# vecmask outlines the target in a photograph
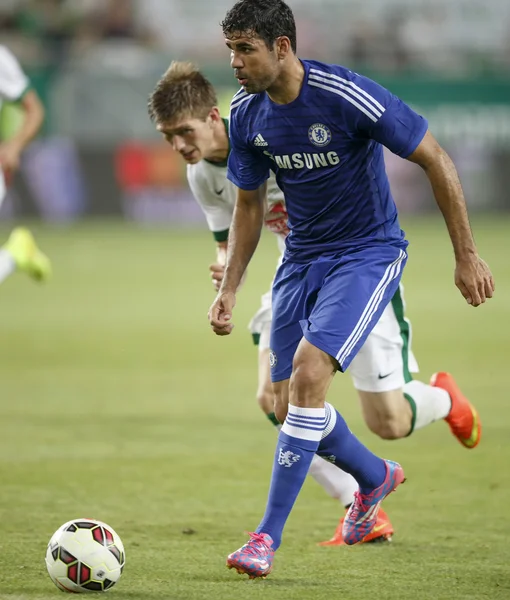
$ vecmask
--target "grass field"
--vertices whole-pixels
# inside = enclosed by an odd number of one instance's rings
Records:
[[[245,327],[271,277],[277,253],[272,240],[266,236],[250,270],[235,313],[236,331],[227,339],[212,335],[205,316],[213,295],[206,271],[214,250],[209,234],[108,224],[83,225],[71,228],[35,228],[42,245],[54,259],[55,279],[45,287],[37,287],[18,274],[3,285],[0,294],[0,556],[0,599],[39,600],[62,597],[45,573],[44,556],[49,537],[63,522],[81,516],[103,519],[119,532],[126,548],[127,565],[121,582],[109,594],[128,600],[253,600],[394,599],[398,600],[510,599],[510,571],[508,494],[510,487],[510,412],[508,404],[508,376],[510,304],[510,221],[485,219],[473,223],[481,253],[493,267],[498,296],[478,310],[467,306],[453,284],[451,249],[440,221],[411,221],[404,224],[412,244],[405,278],[408,313],[414,324],[414,346],[425,379],[436,369],[451,370],[480,409],[484,427],[483,443],[474,451],[466,451],[451,436],[445,423],[438,423],[400,442],[384,442],[367,432],[348,376],[337,376],[329,397],[345,415],[353,429],[373,450],[403,463],[409,481],[385,502],[397,531],[392,545],[345,548],[320,548],[315,543],[332,535],[341,510],[313,481],[307,481],[286,528],[283,545],[276,558],[274,573],[265,581],[251,582],[224,568],[225,556],[246,541],[245,532],[257,526],[265,505],[275,441],[274,429],[261,415],[254,401],[256,353]]]

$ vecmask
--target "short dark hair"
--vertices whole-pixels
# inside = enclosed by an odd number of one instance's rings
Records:
[[[282,0],[239,0],[227,13],[221,24],[224,36],[229,38],[244,34],[252,35],[263,40],[268,48],[272,50],[277,37],[285,36],[290,39],[292,49],[295,54],[297,46],[296,35],[296,26],[294,16],[290,7]]]
[[[168,69],[160,79],[149,98],[148,107],[149,116],[153,122],[167,123],[184,117],[197,118],[205,120],[212,108],[217,105],[217,98],[216,93],[212,85],[193,63],[187,62],[173,61]]]

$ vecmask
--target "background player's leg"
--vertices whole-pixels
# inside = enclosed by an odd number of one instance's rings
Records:
[[[450,411],[451,405],[450,397],[445,390],[428,385],[419,381],[411,381],[402,388],[384,392],[370,392],[358,390],[365,422],[371,431],[383,439],[389,440],[402,438],[410,435],[413,431],[424,427],[435,421],[446,418]]]
[[[452,408],[452,400],[447,390],[412,379],[411,373],[418,372],[418,365],[411,348],[411,323],[405,316],[405,306],[402,284],[396,292],[358,354],[353,360],[349,369],[360,399],[365,420],[369,428],[383,439],[398,439],[409,435],[416,429],[420,429],[437,420],[448,419]],[[468,402],[460,404],[456,412],[460,413],[461,421],[467,421],[467,430],[463,433],[469,437],[472,429],[472,412]]]
[[[10,275],[16,270],[16,264],[14,259],[12,255],[4,248],[0,248],[0,283],[2,282]],[[6,194],[6,190],[5,179],[1,169],[0,170],[0,207],[2,204]]]
[[[25,273],[33,279],[37,281],[45,281],[51,276],[51,263],[47,256],[40,251],[30,231],[22,227],[18,227],[12,231],[6,243],[0,249],[0,282],[4,281],[15,269]]]
[[[271,377],[269,361],[269,343],[271,322],[270,321],[262,325],[259,338],[258,367],[258,375],[257,402],[260,408],[270,421],[274,425],[279,428],[280,424],[275,414],[275,404],[273,388]]]
[[[16,269],[16,263],[13,257],[9,251],[4,248],[0,248],[0,284],[11,275]]]

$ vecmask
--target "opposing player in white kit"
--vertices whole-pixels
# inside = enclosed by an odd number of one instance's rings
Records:
[[[404,437],[436,420],[445,419],[454,434],[465,447],[472,448],[478,444],[480,437],[480,423],[477,412],[462,395],[451,376],[445,373],[436,374],[429,385],[412,379],[411,373],[419,370],[411,349],[411,327],[404,315],[404,300],[400,288],[349,368],[362,405],[363,414],[368,427],[383,439],[396,439]],[[221,117],[214,88],[192,63],[174,61],[156,86],[149,99],[149,114],[156,127],[187,163],[187,178],[194,197],[203,209],[209,227],[217,243],[217,262],[210,267],[216,290],[222,278],[229,230],[235,205],[236,187],[225,177],[229,152],[228,121]],[[271,295],[269,291],[262,298],[262,306],[250,323],[251,332],[259,347],[259,380],[257,398],[261,408],[274,425],[279,425],[275,415],[269,363],[269,337],[271,322]],[[328,493],[348,508],[358,487],[353,477],[316,455],[313,460],[309,472]],[[281,252],[288,230],[284,197],[272,175],[268,182],[265,224],[277,237]],[[381,509],[375,529],[362,541],[366,542],[390,540],[394,530],[386,514]],[[342,545],[342,519],[333,537],[322,545]],[[464,427],[469,422],[469,431]]]
[[[17,102],[22,112],[22,121],[17,126],[15,133],[8,138],[0,141],[0,206],[5,197],[7,182],[18,168],[22,152],[39,131],[42,125],[44,117],[44,109],[36,92],[31,87],[28,79],[13,54],[4,46],[0,45],[0,110],[4,101]],[[49,259],[38,249],[31,233],[25,228],[19,227],[13,230],[7,242],[0,250],[0,282],[4,281],[8,276],[16,270],[24,272],[36,280],[41,281],[46,280],[50,274],[51,268]]]

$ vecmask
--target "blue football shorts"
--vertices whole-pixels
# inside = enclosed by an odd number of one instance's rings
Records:
[[[270,353],[271,378],[274,383],[289,378],[292,372],[293,358],[302,337],[334,358],[340,371],[345,371],[363,344],[398,288],[407,257],[404,244],[400,245],[383,244],[359,248],[333,256],[321,256],[306,264],[284,261],[277,271],[273,285],[272,296],[273,321],[271,330]]]

